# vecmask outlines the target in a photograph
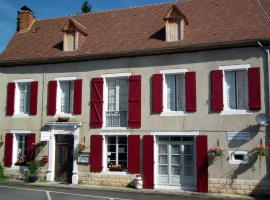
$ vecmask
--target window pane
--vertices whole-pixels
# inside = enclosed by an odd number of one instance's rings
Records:
[[[73,109],[73,102],[74,86],[73,81],[62,81],[60,82],[61,98],[61,112],[66,113],[71,113]]]
[[[193,149],[194,151],[193,145],[185,145],[184,148],[184,154],[193,154]]]
[[[228,107],[232,109],[236,109],[236,98],[235,93],[236,95],[235,78],[235,72],[233,71],[229,71],[225,72],[226,89],[227,97],[227,103]]]
[[[116,145],[108,145],[108,152],[116,152]]]
[[[159,155],[159,164],[168,164],[168,156],[166,155]]]
[[[180,145],[172,145],[171,148],[171,153],[174,154],[180,154]]]
[[[246,89],[247,91],[246,84],[247,86],[246,80],[247,82],[246,75],[247,77],[246,71],[242,70],[241,71],[237,71],[236,73],[237,93],[237,108],[240,109],[246,109]]]
[[[185,166],[184,169],[184,175],[187,176],[193,176],[194,175],[193,170],[194,172],[193,167],[194,166]]]
[[[162,175],[168,175],[168,166],[166,165],[161,165],[163,166],[159,166],[159,174]]]
[[[119,82],[120,91],[119,92],[119,110],[122,111],[127,111],[128,109],[128,80],[126,79],[120,79]]]
[[[111,111],[115,111],[116,109],[116,81],[113,79],[109,79],[107,80],[108,86],[108,110]]]
[[[184,101],[184,90],[185,92],[184,83],[184,76],[183,74],[180,74],[176,75],[176,94],[177,100],[176,104],[177,102],[177,108],[175,108],[179,111],[183,111],[184,109],[185,102]]]
[[[159,145],[159,154],[167,154],[168,150],[167,152],[167,145]]]
[[[112,136],[108,137],[108,144],[116,144],[116,137]]]
[[[127,144],[127,137],[125,136],[123,137],[118,137],[119,143],[120,144]]]
[[[167,92],[167,109],[173,111],[175,111],[175,76],[173,75],[166,75],[165,78],[166,78]]]
[[[180,167],[178,166],[171,166],[172,174],[173,175],[180,175]]]
[[[29,113],[30,103],[30,83],[20,83],[18,84],[19,92],[19,103],[20,101],[19,108],[19,112],[22,113]]]
[[[180,156],[179,155],[177,156],[171,156],[171,164],[174,165],[180,165]]]
[[[184,164],[187,165],[193,165],[193,155],[184,155]]]

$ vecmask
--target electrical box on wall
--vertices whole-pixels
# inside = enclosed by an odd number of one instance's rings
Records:
[[[249,162],[249,155],[248,151],[229,151],[229,163],[232,164],[248,164]]]

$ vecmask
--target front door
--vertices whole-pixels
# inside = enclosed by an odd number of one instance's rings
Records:
[[[194,187],[195,183],[194,163],[195,157],[194,153],[195,151],[194,146],[193,137],[166,137],[160,136],[162,137],[158,137],[157,149],[158,153],[157,180],[158,185],[176,186],[187,187]]]
[[[56,144],[55,153],[55,181],[60,182],[64,182],[71,183],[72,181],[73,158],[73,144],[74,142],[73,135],[55,135]]]

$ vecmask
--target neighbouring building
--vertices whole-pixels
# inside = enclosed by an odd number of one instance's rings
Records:
[[[44,160],[41,177],[49,181],[108,186],[126,186],[132,183],[138,174],[142,175],[144,188],[174,188],[203,192],[216,192],[240,194],[269,194],[270,181],[269,160],[266,156],[259,156],[254,150],[257,145],[269,145],[269,125],[258,125],[258,118],[270,113],[269,95],[270,83],[269,76],[270,0],[188,0],[174,3],[167,3],[116,10],[39,20],[29,8],[25,6],[18,12],[17,31],[0,57],[0,81],[2,88],[0,103],[0,138],[3,144],[0,148],[0,158],[3,162],[7,174],[15,178],[20,176],[26,162],[34,157]],[[214,154],[214,150],[220,148],[222,155]]]

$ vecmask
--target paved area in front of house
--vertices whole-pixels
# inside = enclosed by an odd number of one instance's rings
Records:
[[[218,195],[204,195],[180,194],[174,195],[172,191],[171,194],[149,193],[141,192],[105,190],[90,188],[86,189],[86,188],[79,189],[81,188],[66,187],[56,186],[53,187],[44,185],[30,185],[19,183],[12,183],[4,182],[0,184],[0,200],[75,200],[73,199],[80,200],[139,200],[137,199],[146,200],[193,200],[197,199],[220,200],[234,200],[238,198],[241,199],[248,199],[265,200],[269,198],[258,198],[242,197]]]

